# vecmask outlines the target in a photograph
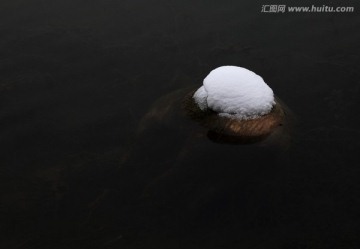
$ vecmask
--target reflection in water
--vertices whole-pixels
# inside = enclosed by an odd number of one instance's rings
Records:
[[[273,227],[281,226],[277,217],[281,216],[281,211],[276,208],[280,201],[277,190],[280,186],[276,183],[281,175],[275,172],[282,169],[281,158],[289,144],[288,123],[284,121],[272,134],[262,138],[260,142],[246,145],[226,145],[232,141],[225,137],[216,138],[218,143],[211,142],[207,136],[211,136],[207,129],[195,123],[188,117],[184,102],[189,92],[193,92],[193,88],[186,88],[166,95],[158,100],[150,109],[140,123],[137,135],[137,139],[130,152],[127,161],[122,165],[120,182],[126,179],[132,179],[131,184],[125,188],[130,192],[127,198],[134,200],[128,209],[138,208],[137,218],[142,225],[134,229],[144,230],[143,225],[151,227],[156,230],[146,232],[145,240],[163,240],[164,237],[178,239],[194,240],[200,236],[212,236],[216,234],[220,242],[229,236],[245,239],[255,231],[261,232],[268,228],[262,224]],[[222,233],[231,233],[226,235]]]

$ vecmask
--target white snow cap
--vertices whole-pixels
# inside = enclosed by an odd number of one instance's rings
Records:
[[[195,93],[193,97],[201,110],[210,109],[218,113],[222,116],[226,116],[239,119],[253,119],[270,112],[275,103],[273,91],[264,81],[262,77],[247,69],[235,66],[221,66],[211,71],[208,76],[204,79],[202,88],[201,86]]]

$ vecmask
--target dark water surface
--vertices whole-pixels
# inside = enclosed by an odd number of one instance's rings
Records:
[[[359,159],[360,139],[359,96],[360,16],[354,1],[331,1],[330,6],[355,6],[355,13],[267,14],[259,12],[265,2],[237,1],[176,1],[154,0],[145,1],[23,0],[2,0],[0,4],[0,219],[0,248],[77,248],[142,248],[159,249],[256,248],[267,249],[290,248],[360,248],[360,168]],[[274,91],[295,113],[297,122],[289,146],[274,144],[230,145],[214,143],[206,137],[206,131],[181,115],[179,107],[184,89],[199,86],[209,71],[221,65],[236,65],[246,67],[261,75]],[[301,6],[324,3],[287,1],[286,5]]]

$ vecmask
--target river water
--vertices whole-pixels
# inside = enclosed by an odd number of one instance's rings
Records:
[[[0,4],[0,148],[0,208],[1,248],[125,248],[189,249],[252,248],[360,248],[360,177],[359,158],[360,140],[359,96],[360,16],[353,1],[333,1],[330,6],[355,6],[355,13],[261,13],[262,5],[278,3],[242,1],[177,1],[151,0],[147,1],[21,0],[2,0]],[[245,67],[259,74],[291,110],[294,120],[290,139],[283,143],[237,145],[216,143],[208,139],[203,128],[182,115],[179,110],[182,95],[187,89],[200,86],[204,77],[213,69],[222,65],[235,65]],[[314,2],[286,1],[287,6],[311,6]]]

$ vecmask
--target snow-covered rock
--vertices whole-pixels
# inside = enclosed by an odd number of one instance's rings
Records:
[[[216,112],[221,116],[227,116],[231,118],[242,119],[253,119],[266,114],[271,111],[275,103],[273,91],[264,81],[262,77],[247,69],[235,66],[223,66],[212,70],[203,82],[203,86],[201,87],[194,93],[193,98],[201,110],[211,109]]]

